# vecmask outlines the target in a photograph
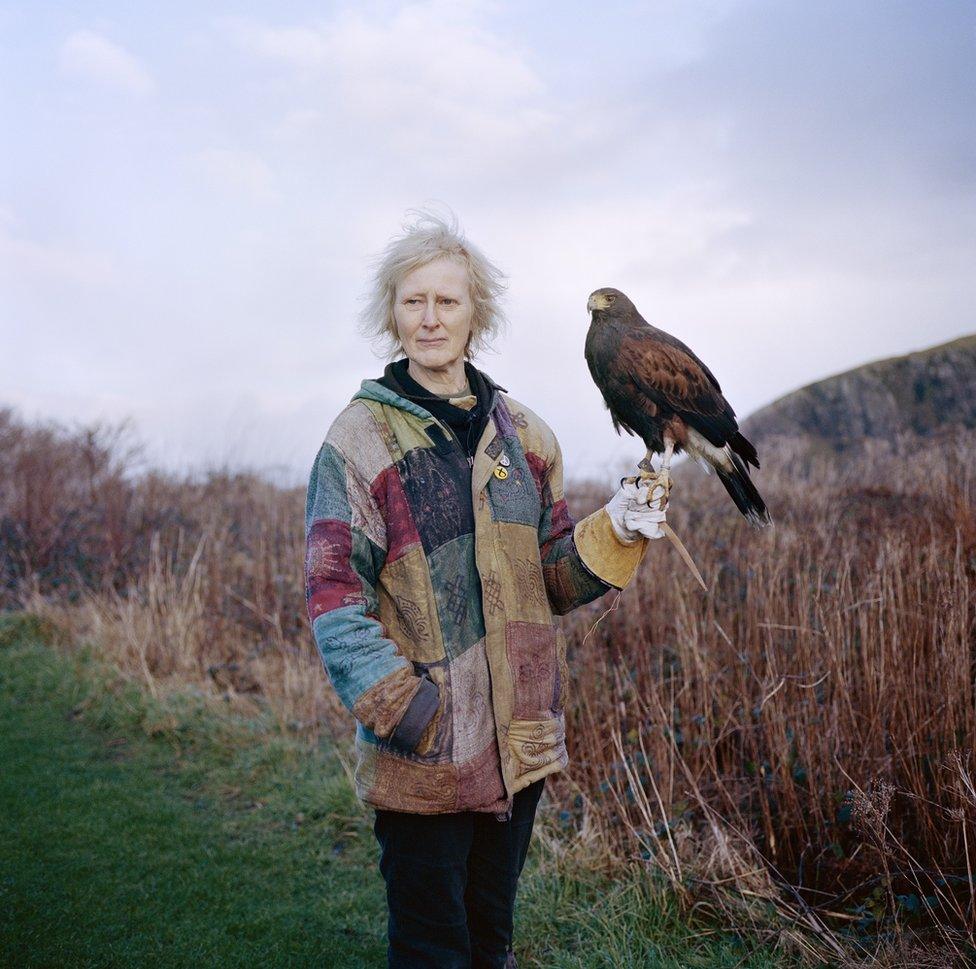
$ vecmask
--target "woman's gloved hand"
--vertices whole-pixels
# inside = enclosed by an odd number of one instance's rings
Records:
[[[667,501],[664,487],[645,482],[642,486],[635,482],[622,479],[620,488],[611,498],[605,507],[617,537],[623,544],[635,544],[642,536],[651,539],[661,538],[664,534],[660,527],[666,520]]]

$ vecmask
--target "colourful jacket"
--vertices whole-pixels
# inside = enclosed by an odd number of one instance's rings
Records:
[[[490,380],[492,388],[491,416],[476,448],[472,466],[449,430],[425,409],[369,379],[330,427],[312,469],[306,501],[306,599],[314,639],[335,690],[357,720],[355,781],[358,797],[375,807],[419,813],[509,810],[514,792],[567,765],[564,710],[569,680],[564,636],[553,618],[630,581],[647,547],[646,538],[628,546],[618,541],[603,507],[574,525],[564,500],[561,450],[549,426]]]

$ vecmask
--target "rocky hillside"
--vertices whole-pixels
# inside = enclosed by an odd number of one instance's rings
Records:
[[[976,429],[976,334],[904,356],[873,362],[798,389],[759,410],[743,422],[742,428],[747,437],[758,442],[779,438],[806,437],[841,451],[868,438],[890,439],[903,432],[927,436],[949,425]]]

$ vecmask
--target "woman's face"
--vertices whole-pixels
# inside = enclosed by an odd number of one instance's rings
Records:
[[[399,339],[408,358],[429,370],[443,370],[451,367],[461,360],[470,334],[473,310],[467,269],[465,265],[449,257],[442,257],[406,274],[397,285],[394,306],[394,315]]]

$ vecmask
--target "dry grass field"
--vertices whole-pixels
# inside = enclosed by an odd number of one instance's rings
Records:
[[[633,586],[564,617],[574,678],[568,716],[572,767],[553,784],[566,851],[589,855],[597,866],[641,864],[662,890],[763,937],[787,938],[813,959],[871,959],[875,950],[918,966],[971,959],[976,938],[976,712],[973,681],[976,631],[976,435],[948,430],[941,437],[878,443],[845,455],[816,453],[789,439],[766,443],[758,480],[776,527],[754,531],[737,515],[718,483],[693,467],[680,467],[668,517],[704,573],[711,591],[702,593],[667,542],[654,543]],[[251,474],[212,472],[201,481],[139,469],[138,455],[118,430],[26,425],[11,411],[0,410],[0,607],[29,609],[54,620],[156,695],[190,682],[239,706],[269,709],[289,734],[349,736],[351,720],[328,687],[307,626],[303,595],[303,489],[282,490]],[[569,494],[577,518],[607,499],[603,491],[579,483]]]

